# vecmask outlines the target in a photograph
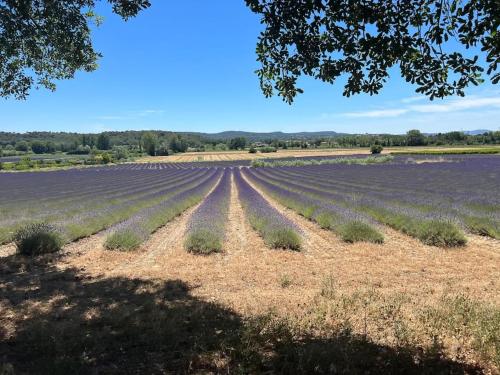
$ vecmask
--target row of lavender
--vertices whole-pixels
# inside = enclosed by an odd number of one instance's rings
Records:
[[[287,204],[299,211],[313,211],[322,204],[335,204],[331,211],[348,210],[347,216],[363,214],[365,222],[370,219],[392,226],[429,244],[445,246],[461,245],[466,241],[460,228],[476,233],[500,238],[500,196],[498,188],[500,184],[500,158],[494,156],[477,158],[462,158],[443,162],[405,165],[400,163],[389,165],[365,166],[311,166],[307,167],[248,169],[249,176]],[[322,216],[309,212],[313,219]]]
[[[142,210],[156,205],[176,194],[190,189],[206,180],[216,170],[202,169],[176,170],[125,170],[117,168],[90,169],[34,173],[2,174],[0,180],[0,189],[3,193],[0,197],[0,242],[4,243],[9,241],[13,233],[28,222],[45,222],[58,225],[64,233],[66,240],[71,241],[92,234],[124,220]]]
[[[240,201],[249,221],[254,229],[262,236],[267,245],[273,248],[279,248],[297,250],[301,249],[301,237],[300,230],[295,224],[285,217],[268,203],[243,177],[239,169],[234,170],[234,177],[237,188]]]
[[[229,207],[231,188],[231,180],[232,174],[230,169],[226,169],[222,178],[217,186],[207,197],[199,207],[193,214],[190,219],[186,233],[185,246],[188,251],[199,254],[206,254],[222,251],[223,243],[225,236],[225,231]]]
[[[109,249],[132,250],[136,248],[149,238],[149,235],[190,207],[201,201],[209,191],[217,182],[221,177],[222,169],[212,169],[209,174],[208,178],[200,181],[192,187],[171,196],[166,196],[157,204],[139,211],[128,219],[110,228],[105,243],[105,247]]]

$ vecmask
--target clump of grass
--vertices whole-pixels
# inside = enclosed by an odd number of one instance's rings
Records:
[[[289,275],[285,274],[280,277],[279,283],[281,287],[282,288],[284,289],[289,287],[292,285],[292,281]]]
[[[109,250],[116,250],[129,251],[137,249],[144,240],[137,234],[130,231],[117,231],[108,236],[104,244],[105,248]]]
[[[342,239],[344,241],[349,243],[362,242],[362,241],[376,243],[383,243],[384,239],[383,235],[371,226],[365,223],[358,221],[353,221],[342,225],[338,228],[338,232]]]
[[[193,233],[189,234],[186,240],[185,245],[186,249],[191,252],[197,254],[205,254],[205,255],[222,251],[222,242],[220,236],[211,232],[207,230],[198,230]]]
[[[272,248],[280,249],[301,250],[301,238],[295,230],[288,228],[269,228],[262,231],[265,242]]]
[[[424,222],[419,225],[417,231],[417,236],[424,244],[441,247],[457,247],[465,245],[467,241],[463,234],[456,226],[451,223],[434,220]]]
[[[484,303],[479,303],[468,296],[464,294],[451,296],[447,295],[443,296],[440,302],[437,306],[424,309],[421,314],[420,319],[426,329],[430,334],[434,335],[439,332],[443,335],[448,335],[459,341],[459,345],[469,344],[480,356],[483,360],[494,363],[496,366],[500,366],[500,311],[497,307],[488,305]]]
[[[486,217],[465,217],[464,221],[467,228],[470,232],[478,235],[491,237],[496,239],[500,239],[500,228],[493,221]]]
[[[56,252],[60,250],[64,242],[60,233],[56,227],[45,223],[30,223],[16,231],[13,237],[13,240],[19,253],[25,255],[38,255]]]

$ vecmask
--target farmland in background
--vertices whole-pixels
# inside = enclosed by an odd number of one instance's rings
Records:
[[[199,153],[165,157],[172,162],[136,163],[42,172],[0,173],[0,350],[6,364],[21,372],[89,371],[96,368],[111,373],[116,362],[135,372],[328,372],[336,365],[339,372],[363,372],[370,368],[383,372],[495,372],[499,370],[500,298],[500,155],[396,155],[371,164],[357,148],[354,155],[321,151],[282,151],[262,156],[271,162],[253,168],[250,159],[236,160],[242,153],[202,154],[208,158],[199,163]],[[46,222],[57,227],[66,243],[61,253],[29,259],[17,254],[11,240],[16,230],[31,222]]]

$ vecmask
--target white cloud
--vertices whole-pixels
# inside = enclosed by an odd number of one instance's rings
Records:
[[[417,96],[409,97],[401,99],[401,102],[406,104],[421,101],[427,99],[427,97],[422,95],[421,96]]]
[[[341,113],[341,116],[355,118],[387,118],[398,117],[406,114],[415,113],[444,113],[459,112],[483,108],[484,110],[500,108],[500,96],[488,96],[484,97],[474,96],[469,96],[462,98],[445,100],[441,102],[431,102],[427,104],[408,104],[410,103],[421,100],[417,97],[401,99],[401,102],[407,104],[407,105],[397,108],[392,108],[355,112],[349,112]]]
[[[474,109],[486,107],[500,107],[500,97],[474,97],[470,96],[472,97],[467,97],[453,100],[446,102],[442,104],[434,104],[436,103],[421,105],[413,105],[408,108],[413,111],[421,113],[451,112],[467,110],[468,109]]]
[[[406,109],[383,109],[379,110],[376,110],[360,112],[351,112],[343,113],[342,115],[347,117],[358,118],[369,118],[392,117],[397,117],[403,115],[409,111]]]

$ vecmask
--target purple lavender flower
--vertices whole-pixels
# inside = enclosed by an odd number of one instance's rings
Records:
[[[220,252],[222,249],[229,205],[232,173],[229,168],[225,170],[222,178],[215,189],[208,196],[193,214],[188,224],[185,246],[191,252],[202,254],[208,254],[214,252]]]
[[[301,246],[300,230],[295,224],[285,217],[274,208],[253,188],[244,180],[239,169],[234,170],[234,176],[239,195],[240,200],[251,224],[261,235],[269,246],[275,248],[286,248],[295,250],[299,250]]]

